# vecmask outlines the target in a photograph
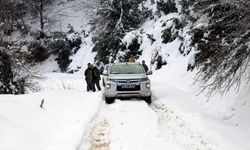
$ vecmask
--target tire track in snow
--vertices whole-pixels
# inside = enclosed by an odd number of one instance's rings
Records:
[[[158,115],[159,118],[158,123],[159,129],[161,132],[161,137],[164,139],[172,142],[179,145],[186,150],[216,150],[216,146],[212,144],[210,144],[208,140],[202,134],[198,132],[192,124],[190,120],[186,120],[189,118],[185,118],[184,114],[177,109],[176,107],[165,104],[159,100],[155,99],[157,100],[153,100],[152,104],[150,106]]]
[[[100,120],[102,121],[98,123],[97,126],[94,127],[91,133],[89,141],[90,145],[90,146],[89,150],[108,150],[109,148],[110,141],[109,136],[109,123],[108,121],[104,119],[105,120]]]
[[[97,116],[90,125],[88,132],[80,150],[136,150],[140,149],[147,150],[164,150],[168,149],[179,150],[216,150],[216,147],[210,143],[205,137],[196,130],[190,121],[185,118],[184,114],[175,107],[170,105],[165,104],[158,100],[154,100],[149,107],[144,101],[122,101],[116,100],[115,104],[107,105],[103,102],[102,106]]]
[[[84,136],[83,141],[83,142],[80,147],[79,150],[109,150],[110,140],[110,124],[109,115],[106,114],[111,111],[107,109],[106,104],[105,105],[103,101],[102,107],[101,105],[100,110],[98,113],[93,119],[89,125],[90,126],[86,129],[87,131]]]
[[[108,125],[108,133],[106,134],[108,138],[109,149],[112,150],[156,150],[154,149],[161,150],[166,150],[166,147],[170,147],[176,150],[180,150],[180,149],[167,141],[163,141],[159,136],[159,132],[157,124],[157,120],[158,118],[156,113],[150,108],[149,108],[147,103],[143,101],[130,100],[126,100],[120,101],[121,100],[116,100],[115,104],[107,105],[103,108],[105,113],[102,116],[103,120],[105,117]]]

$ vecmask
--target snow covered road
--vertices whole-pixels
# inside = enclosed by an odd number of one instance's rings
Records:
[[[91,129],[81,147],[80,150],[90,149],[91,150],[156,150],[154,149],[161,150],[169,149],[176,150],[195,150],[199,149],[204,150],[212,150],[216,149],[214,145],[208,142],[209,141],[194,129],[192,129],[192,125],[187,122],[181,115],[173,109],[169,108],[162,103],[156,100],[149,106],[143,101],[129,100],[131,101],[124,101],[117,100],[114,104],[110,105],[103,104],[102,108],[98,116],[92,125]]]
[[[192,96],[181,89],[160,81],[155,78],[152,79],[152,87],[154,95],[152,103],[149,105],[143,101],[139,101],[135,99],[127,100],[116,100],[114,104],[108,105],[103,101],[101,92],[97,92],[93,93],[84,91],[85,84],[82,76],[59,74],[49,74],[38,83],[44,92],[19,96],[10,96],[8,95],[0,96],[0,149],[7,150],[85,150],[164,150],[168,149],[175,150],[250,150],[250,144],[248,143],[249,133],[243,131],[238,127],[227,124],[208,114],[205,109],[192,100]],[[44,110],[39,107],[41,99],[45,99]]]

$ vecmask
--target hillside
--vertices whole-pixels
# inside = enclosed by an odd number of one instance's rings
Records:
[[[91,1],[83,0],[43,0],[37,1],[25,0],[7,1],[1,1],[0,10],[5,13],[0,14],[0,131],[0,149],[9,150],[23,149],[30,150],[75,149],[79,150],[92,149],[134,150],[143,149],[152,150],[156,149],[191,150],[250,150],[249,140],[250,136],[249,121],[250,108],[249,79],[250,29],[248,25],[250,21],[249,14],[250,1],[210,0],[195,1],[191,0],[106,0],[102,1],[96,0]],[[153,74],[150,78],[152,83],[153,101],[151,106],[140,100],[124,101],[117,99],[115,103],[111,105],[105,104],[102,97],[102,92],[91,93],[86,91],[86,86],[84,74],[87,63],[95,64],[100,70],[111,61],[127,61],[130,55],[134,56],[137,62],[145,60]],[[41,100],[45,100],[44,108],[41,107]],[[38,2],[44,2],[43,9],[39,7],[43,3]]]

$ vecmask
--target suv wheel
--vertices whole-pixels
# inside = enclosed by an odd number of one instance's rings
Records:
[[[150,104],[151,102],[151,96],[147,96],[149,97],[145,97],[144,99],[146,103]]]
[[[114,103],[115,99],[113,98],[109,98],[105,97],[105,100],[106,104],[110,104]]]

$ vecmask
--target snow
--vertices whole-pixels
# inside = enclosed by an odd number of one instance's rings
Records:
[[[44,61],[39,63],[33,68],[35,72],[49,73],[52,72],[60,72],[60,69],[58,64],[56,60],[55,61],[56,57],[57,56],[51,55],[49,58]]]
[[[193,73],[185,73],[185,65],[188,60],[188,57],[177,57],[176,61],[158,71],[154,71],[154,75],[150,76],[152,84],[153,98],[153,103],[149,105],[143,101],[134,99],[128,100],[116,100],[115,104],[108,105],[102,102],[102,92],[86,92],[86,85],[83,75],[78,74],[46,73],[36,80],[41,88],[41,92],[17,96],[9,95],[0,95],[0,149],[9,150],[23,149],[28,150],[50,150],[61,149],[69,150],[77,149],[82,150],[89,149],[132,150],[144,149],[145,150],[163,149],[182,150],[219,150],[223,149],[232,150],[248,150],[250,146],[248,139],[250,138],[249,125],[249,103],[245,97],[249,97],[248,93],[241,93],[241,98],[245,99],[244,105],[239,108],[235,108],[233,116],[226,121],[217,114],[226,114],[230,112],[222,112],[231,106],[237,106],[233,103],[227,103],[221,98],[215,105],[212,98],[210,103],[203,103],[200,95],[195,95],[196,86],[191,86]],[[41,100],[44,100],[44,109],[40,108]]]
[[[152,84],[153,100],[151,106],[143,101],[135,99],[127,100],[120,100],[116,99],[115,103],[110,105],[105,104],[102,98],[102,92],[86,92],[86,84],[84,78],[83,72],[87,63],[93,63],[95,53],[90,52],[94,44],[91,41],[91,34],[87,37],[82,37],[84,41],[79,51],[71,57],[73,60],[68,69],[76,69],[81,67],[77,73],[73,74],[65,74],[59,73],[59,68],[52,55],[48,60],[37,66],[36,71],[42,72],[40,76],[34,80],[40,88],[41,92],[30,93],[23,95],[0,95],[0,150],[85,150],[89,149],[94,150],[166,150],[166,149],[177,150],[249,150],[250,146],[249,142],[250,136],[250,123],[249,116],[250,112],[249,91],[250,87],[246,85],[241,87],[238,93],[232,88],[228,94],[223,96],[216,94],[209,99],[203,94],[198,94],[200,90],[200,84],[194,84],[194,78],[197,71],[189,72],[186,71],[187,64],[194,64],[194,50],[186,57],[180,55],[178,49],[181,42],[177,39],[172,42],[164,45],[161,38],[162,24],[165,21],[168,28],[174,23],[170,19],[180,17],[177,13],[174,13],[146,22],[140,29],[132,31],[122,40],[128,43],[136,36],[140,36],[142,43],[140,47],[143,52],[138,61],[145,60],[148,66],[155,50],[162,54],[167,61],[167,65],[160,70],[154,71],[153,75],[149,77]],[[185,41],[184,45],[188,45],[190,35],[186,34],[188,31],[188,27],[183,30]],[[73,24],[77,31],[82,20],[76,17]],[[157,40],[152,44],[146,34],[152,35]],[[156,5],[150,5],[150,0],[145,3],[155,12],[156,10]],[[202,23],[196,25],[197,29],[207,24]],[[72,10],[66,9],[70,14],[74,14]],[[43,108],[40,107],[42,99],[44,102]],[[65,22],[73,22],[66,19]],[[62,27],[62,30],[66,30],[66,27]]]
[[[89,36],[85,38],[83,37],[82,36],[83,42],[80,49],[77,51],[78,52],[69,58],[72,60],[72,61],[68,67],[68,70],[76,70],[80,71],[77,73],[81,74],[79,73],[83,74],[84,70],[85,70],[88,63],[94,63],[94,58],[96,54],[96,52],[92,52],[91,50],[93,49],[94,44],[92,42],[92,38],[90,34]]]
[[[82,89],[66,90],[60,86],[59,87],[60,82],[55,82],[56,78],[51,78],[42,85],[49,84],[49,85],[58,84],[54,88],[54,90],[48,89],[41,92],[17,96],[7,95],[0,95],[0,149],[5,150],[25,149],[26,150],[51,150],[60,149],[64,150],[76,149],[80,145],[85,128],[98,111],[101,100],[101,92],[94,94],[85,92],[82,83],[81,86]],[[40,108],[41,100],[44,100],[44,109]],[[79,84],[79,78],[77,80]]]
[[[179,72],[174,74],[173,75],[173,70],[177,69],[184,65],[172,65],[172,67],[169,67],[164,70],[157,72],[154,77],[152,87],[156,87],[154,93],[161,102],[169,109],[178,114],[178,118],[182,118],[181,120],[186,122],[183,128],[187,128],[180,133],[185,133],[184,136],[196,135],[193,140],[187,139],[177,142],[180,143],[188,141],[187,145],[189,145],[193,148],[195,147],[203,149],[211,148],[212,149],[242,149],[240,150],[249,149],[250,145],[248,141],[250,133],[248,128],[239,127],[239,124],[245,125],[249,127],[249,121],[243,118],[249,116],[249,106],[246,106],[243,111],[242,108],[235,110],[234,114],[240,113],[243,117],[241,121],[238,117],[238,125],[232,124],[232,120],[226,122],[223,118],[221,114],[226,115],[233,112],[225,111],[236,104],[225,103],[226,100],[236,101],[237,94],[231,97],[231,99],[227,99],[227,97],[221,97],[218,99],[219,96],[213,97],[208,101],[215,101],[213,102],[205,102],[206,98],[204,95],[199,95],[197,96],[195,91],[196,87],[192,85],[190,78],[192,75],[185,73],[185,68],[182,67],[182,73],[179,68]],[[207,147],[202,146],[197,144],[196,140],[204,141],[211,146]],[[178,61],[184,63],[188,59],[183,57],[183,60],[179,59]],[[180,130],[173,125],[172,127],[173,132]],[[180,136],[176,136],[176,140],[177,140],[184,135]],[[170,132],[171,128],[169,126],[166,130]],[[200,102],[203,98],[203,102],[197,103],[198,99]],[[194,134],[188,135],[190,132],[194,132]],[[191,131],[187,132],[188,128]],[[164,77],[164,80],[161,79]]]

